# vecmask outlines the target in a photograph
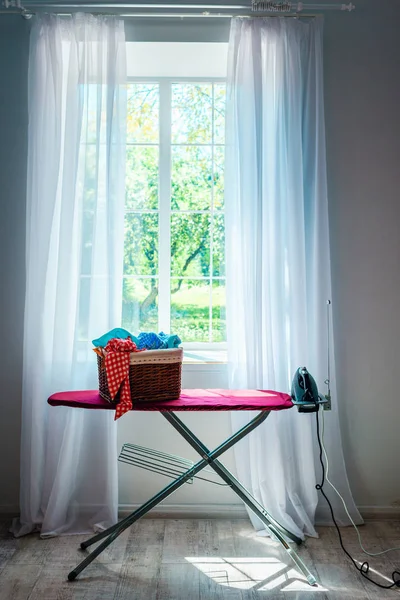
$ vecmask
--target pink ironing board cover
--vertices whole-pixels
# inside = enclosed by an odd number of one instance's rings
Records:
[[[258,390],[235,390],[213,389],[183,389],[178,400],[135,402],[132,410],[147,411],[214,411],[243,410],[266,410],[266,411],[287,409],[293,406],[291,398],[288,394],[274,391]],[[53,406],[63,406],[81,408],[115,410],[115,405],[104,400],[99,394],[97,390],[86,390],[84,391],[70,391],[55,393],[48,399],[48,403]]]

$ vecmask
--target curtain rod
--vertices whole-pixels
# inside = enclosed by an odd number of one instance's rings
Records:
[[[89,14],[107,16],[116,16],[122,18],[158,18],[167,19],[174,18],[184,20],[196,18],[207,18],[211,19],[216,18],[229,19],[237,17],[248,19],[273,18],[282,18],[307,19],[315,18],[322,15],[311,13],[301,15],[296,13],[280,15],[272,14],[257,15],[235,14],[207,14],[201,13],[183,14],[175,13],[171,14],[165,13],[119,13],[115,12],[111,13],[97,10],[88,11],[82,11],[60,12],[52,10],[50,14],[55,14],[61,17],[69,17],[78,12],[85,12]],[[17,14],[26,19],[30,19],[38,14],[44,14],[48,11],[37,11],[33,12],[28,10],[0,10],[0,15],[13,14]]]
[[[51,12],[66,16],[79,11],[85,11],[115,14],[121,17],[152,18],[228,18],[240,16],[244,17],[269,16],[308,17],[316,15],[300,15],[305,11],[340,11],[351,12],[356,9],[352,3],[321,4],[321,3],[308,4],[301,2],[273,2],[261,0],[252,0],[251,5],[237,4],[200,4],[191,3],[183,4],[175,3],[163,4],[134,2],[130,3],[116,3],[96,2],[78,3],[73,1],[69,2],[59,2],[27,0],[26,4],[22,5],[21,0],[2,0],[6,10],[0,10],[0,14],[20,14],[26,18],[30,18],[37,12]],[[128,9],[130,13],[124,13]]]

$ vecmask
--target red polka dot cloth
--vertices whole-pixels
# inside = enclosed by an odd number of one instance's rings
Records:
[[[105,348],[106,352],[105,365],[107,376],[107,381],[110,395],[113,400],[120,389],[120,399],[115,410],[115,421],[124,414],[132,409],[132,404],[129,379],[130,352],[140,352],[131,338],[121,339],[114,338],[108,342]]]

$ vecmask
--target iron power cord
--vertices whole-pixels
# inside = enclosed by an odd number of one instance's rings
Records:
[[[329,478],[329,461],[326,449],[324,443],[324,410],[322,410],[322,416],[321,421],[322,425],[321,430],[321,443],[323,451],[325,462],[325,480],[330,486],[334,491],[341,501],[348,518],[355,530],[357,534],[361,550],[366,554],[373,557],[377,556],[381,556],[387,553],[394,551],[399,551],[400,547],[393,547],[377,552],[370,552],[364,548],[359,530],[351,516],[344,499],[340,493]]]
[[[336,521],[331,503],[324,491],[323,488],[325,481],[325,466],[323,460],[323,449],[320,435],[319,416],[319,411],[316,411],[316,417],[317,437],[319,448],[319,457],[322,470],[322,476],[321,483],[315,486],[317,490],[321,492],[329,507],[332,519],[338,534],[339,540],[341,547],[344,552],[352,562],[354,566],[360,573],[367,580],[380,588],[385,589],[400,588],[400,571],[394,570],[392,574],[392,579],[393,583],[389,585],[384,585],[370,578],[368,574],[370,567],[368,561],[366,561],[359,566],[354,559],[346,549],[344,545],[339,527]]]

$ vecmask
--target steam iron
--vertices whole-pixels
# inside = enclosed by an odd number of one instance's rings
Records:
[[[305,367],[301,367],[297,369],[292,381],[291,395],[293,403],[298,407],[298,411],[304,413],[317,412],[320,405],[326,403],[328,399],[326,399],[318,393],[318,389],[315,381]]]

